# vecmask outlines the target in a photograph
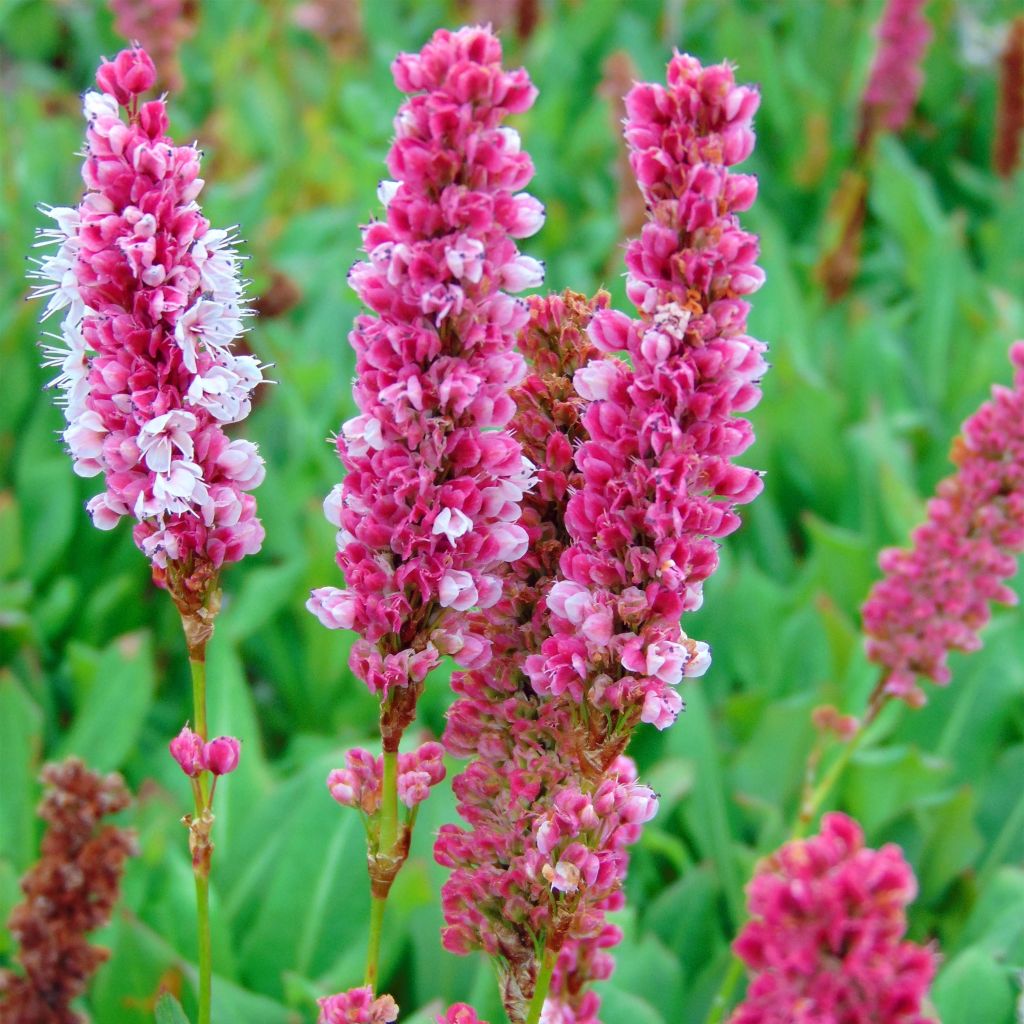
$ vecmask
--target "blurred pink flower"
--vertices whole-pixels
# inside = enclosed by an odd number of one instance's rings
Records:
[[[1019,341],[1009,351],[1015,372],[1013,388],[993,386],[991,398],[966,420],[950,454],[957,473],[940,482],[927,507],[928,519],[912,532],[912,548],[883,550],[879,561],[885,576],[874,585],[862,610],[868,658],[884,671],[878,692],[918,706],[926,699],[916,680],[921,675],[942,686],[949,682],[948,654],[952,650],[969,652],[981,647],[978,631],[989,621],[992,601],[1015,605],[1017,597],[1004,583],[1017,572],[1017,557],[1024,549],[1024,341]]]
[[[903,128],[909,120],[925,79],[921,65],[933,32],[923,13],[927,0],[888,0],[877,27],[878,46],[861,105],[861,145],[867,141],[876,126],[894,132]]]
[[[916,896],[916,881],[898,846],[890,844],[876,851],[864,846],[861,826],[845,815],[834,813],[824,816],[820,836],[789,842],[761,864],[748,888],[749,920],[734,943],[734,951],[752,972],[747,996],[728,1024],[930,1024],[921,1008],[936,968],[936,955],[929,949],[903,939],[907,927],[905,907]]]

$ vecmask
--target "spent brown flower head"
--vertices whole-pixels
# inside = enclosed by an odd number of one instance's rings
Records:
[[[0,970],[0,1018],[6,1024],[80,1024],[85,1019],[69,1005],[84,992],[90,978],[109,955],[107,950],[89,945],[85,936],[108,922],[118,897],[125,859],[136,853],[135,833],[117,826],[103,823],[103,819],[126,808],[132,798],[118,774],[102,776],[91,772],[80,759],[72,758],[45,766],[41,775],[46,791],[38,813],[47,824],[38,862],[22,877],[21,888],[26,898],[12,912],[7,926],[19,945],[18,961],[22,972]]]

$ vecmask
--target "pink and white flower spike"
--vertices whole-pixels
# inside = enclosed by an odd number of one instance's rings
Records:
[[[145,50],[133,46],[102,65],[96,75],[100,90],[85,93],[86,157],[82,172],[87,191],[77,207],[43,208],[56,226],[39,232],[39,246],[57,244],[57,252],[36,261],[34,296],[48,299],[43,321],[60,312],[64,321],[44,345],[45,364],[59,370],[50,385],[60,390],[67,426],[62,435],[81,477],[103,477],[104,488],[86,506],[96,527],[109,531],[123,518],[135,520],[134,541],[153,563],[154,578],[184,600],[191,589],[207,594],[221,566],[259,550],[264,535],[250,491],[264,478],[263,462],[251,441],[229,439],[223,428],[246,417],[263,370],[257,358],[231,351],[246,316],[235,234],[210,226],[196,201],[203,187],[198,149],[177,145],[168,137],[165,101],[141,99],[155,82],[154,66]]]

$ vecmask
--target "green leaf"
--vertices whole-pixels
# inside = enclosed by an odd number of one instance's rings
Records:
[[[157,1003],[155,1016],[157,1024],[189,1024],[189,1020],[179,1002],[169,993],[165,992],[160,997]]]
[[[100,771],[117,770],[135,750],[147,715],[151,707],[155,685],[155,672],[151,636],[144,632],[123,635],[105,650],[98,663],[95,678],[73,722],[71,729],[59,747],[61,757],[72,755],[80,756],[91,768]]]
[[[0,787],[0,820],[3,824],[0,834],[0,856],[8,858],[20,874],[34,859],[35,841],[34,806],[37,795],[36,775],[38,771],[42,744],[42,716],[40,710],[9,671],[3,669],[0,673],[0,748],[3,752],[3,781]]]
[[[926,756],[916,749],[904,746],[860,752],[846,770],[843,790],[845,803],[851,815],[860,821],[869,837],[877,836],[886,824],[907,811],[910,807],[936,789],[949,774],[950,768],[947,762]]]
[[[624,991],[612,984],[600,985],[594,987],[599,991],[602,1001],[601,1013],[604,1019],[617,1022],[622,1021],[631,1024],[666,1024],[666,1018],[655,1009],[649,1002],[637,995]]]
[[[1009,1024],[1013,1016],[1013,988],[1008,970],[996,962],[991,954],[980,948],[972,947],[959,955],[941,971],[932,991],[932,997],[943,1024]]]

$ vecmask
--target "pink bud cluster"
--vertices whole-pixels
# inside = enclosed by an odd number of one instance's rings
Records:
[[[575,389],[589,403],[582,420],[588,438],[575,453],[582,484],[569,501],[564,519],[573,543],[560,558],[561,579],[547,598],[554,634],[525,665],[536,692],[587,703],[614,723],[644,721],[665,729],[683,708],[676,688],[683,677],[701,675],[710,663],[707,646],[687,638],[678,625],[681,612],[700,607],[703,582],[718,565],[717,541],[740,525],[735,505],[752,500],[762,489],[759,474],[731,462],[754,441],[750,423],[733,415],[757,404],[765,345],[745,334],[749,307],[744,297],[762,285],[757,238],[741,229],[736,214],[752,205],[757,192],[756,179],[727,169],[748,156],[755,141],[750,121],[759,103],[755,89],[736,85],[728,64],[704,68],[691,56],[676,54],[668,66],[668,85],[637,84],[627,97],[626,135],[631,162],[650,211],[649,223],[627,249],[628,293],[642,314],[638,321],[610,309],[596,314],[589,336],[602,353],[628,352],[633,366],[617,359],[596,359],[575,372]]]
[[[207,742],[186,725],[170,743],[169,748],[172,756],[182,769],[185,774],[191,778],[198,778],[203,771],[208,771],[215,776],[225,775],[235,770],[240,760],[240,741],[234,737],[221,736]]]
[[[392,1024],[397,1020],[399,1008],[393,998],[386,994],[375,998],[372,987],[368,985],[319,999],[320,1013],[317,1024]]]
[[[38,261],[36,296],[50,297],[43,317],[65,310],[61,335],[44,347],[47,365],[61,368],[52,384],[62,389],[67,427],[63,434],[79,476],[104,475],[105,490],[87,503],[95,526],[107,530],[129,515],[135,519],[134,541],[161,572],[170,564],[198,561],[216,568],[259,550],[264,535],[250,491],[264,478],[263,463],[251,441],[229,440],[223,428],[249,414],[251,392],[262,380],[261,366],[253,356],[233,354],[230,344],[242,329],[240,262],[231,233],[211,228],[195,201],[203,186],[197,149],[177,146],[166,136],[167,116],[163,100],[139,101],[154,84],[155,68],[147,53],[136,46],[101,66],[96,76],[101,92],[86,92],[87,145],[83,176],[88,191],[78,207],[47,209],[57,228],[40,232],[41,244],[58,243],[58,252]]]
[[[989,621],[992,601],[1015,605],[1017,597],[1004,583],[1017,572],[1017,557],[1024,549],[1024,340],[1013,344],[1009,353],[1015,372],[1013,388],[994,386],[991,397],[964,424],[950,455],[958,471],[941,482],[927,507],[928,519],[913,531],[911,549],[886,549],[879,558],[885,577],[874,585],[862,610],[868,658],[883,669],[881,691],[918,707],[925,700],[916,678],[921,675],[942,686],[949,682],[948,654],[952,650],[969,652],[981,647],[978,631]]]
[[[552,1024],[596,1022],[600,999],[586,984],[610,976],[614,963],[607,951],[622,935],[604,920],[605,911],[622,907],[621,882],[626,870],[626,845],[636,840],[640,822],[654,812],[654,794],[637,783],[633,763],[623,756],[595,778],[581,779],[581,766],[589,758],[588,735],[576,729],[567,699],[537,696],[523,672],[524,660],[551,635],[544,597],[557,577],[559,560],[569,541],[564,522],[566,494],[579,483],[571,452],[583,437],[579,420],[585,403],[571,387],[574,370],[598,354],[585,332],[594,311],[608,307],[606,293],[591,302],[569,292],[530,300],[531,318],[518,343],[531,364],[531,374],[512,392],[518,407],[511,429],[537,467],[537,487],[524,498],[522,523],[529,535],[529,549],[505,570],[501,601],[480,614],[477,629],[488,637],[494,654],[488,665],[452,676],[459,698],[450,710],[444,740],[449,753],[473,759],[453,784],[466,827],[443,825],[434,848],[437,861],[454,869],[442,892],[445,947],[460,954],[482,949],[494,957],[501,977],[503,999],[513,1019],[520,1019],[536,982],[537,950],[547,946],[559,952],[544,1019]]]
[[[339,804],[357,809],[367,816],[374,815],[380,807],[383,777],[383,756],[375,757],[365,749],[355,748],[346,752],[346,768],[332,770],[327,777],[327,784],[330,794]],[[444,750],[439,742],[427,742],[412,752],[399,754],[397,785],[398,797],[410,810],[427,798],[430,788],[445,778],[445,768],[443,762]]]
[[[439,1015],[436,1019],[436,1024],[488,1024],[480,1018],[472,1007],[464,1003],[452,1005],[443,1015]]]
[[[905,908],[916,894],[916,881],[898,846],[890,844],[877,851],[864,846],[861,826],[844,815],[835,813],[824,816],[820,836],[788,843],[761,864],[748,889],[750,920],[732,947],[753,974],[746,999],[730,1018],[729,1024],[819,1024],[824,1021],[851,1024],[930,1024],[921,1009],[937,965],[934,952],[904,939],[907,924]]]
[[[348,475],[325,501],[326,516],[338,529],[338,560],[349,589],[320,588],[307,604],[326,627],[354,629],[363,638],[352,647],[352,668],[376,695],[419,684],[445,652],[464,665],[481,664],[488,656],[487,642],[456,614],[493,605],[501,595],[500,568],[526,551],[527,533],[519,523],[522,494],[533,484],[532,467],[523,457],[519,444],[504,430],[516,409],[507,389],[523,378],[524,363],[514,349],[514,337],[527,320],[527,304],[508,295],[542,283],[542,265],[519,253],[513,240],[534,234],[544,219],[538,200],[522,192],[534,169],[514,130],[501,125],[506,116],[528,110],[536,94],[524,70],[504,71],[499,41],[486,29],[470,28],[437,32],[418,54],[401,54],[391,67],[398,88],[411,96],[400,108],[387,164],[395,180],[382,182],[379,191],[387,216],[362,231],[366,260],[353,266],[349,281],[375,315],[360,315],[350,336],[359,377],[353,392],[361,414],[344,424],[336,445]]]
[[[900,131],[909,120],[920,93],[924,79],[921,63],[932,36],[932,30],[924,14],[925,0],[888,0],[877,27],[878,47],[862,99],[861,116],[861,139],[866,139],[876,125],[890,131]]]
[[[193,23],[186,0],[108,0],[115,19],[115,30],[122,39],[138,41],[153,56],[161,74],[161,80],[172,90],[180,87],[181,74],[178,59],[178,46],[193,33]]]

